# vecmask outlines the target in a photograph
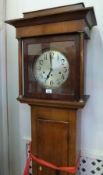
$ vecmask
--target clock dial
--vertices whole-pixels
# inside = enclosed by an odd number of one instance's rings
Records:
[[[34,74],[36,79],[43,87],[48,88],[54,89],[60,87],[67,79],[69,75],[69,63],[66,58],[61,52],[53,50],[48,50],[50,51],[46,51],[39,56],[34,66]]]

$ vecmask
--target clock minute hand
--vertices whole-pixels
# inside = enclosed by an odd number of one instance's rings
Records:
[[[50,71],[47,76],[46,80],[49,78],[51,73],[53,69],[52,68],[52,53],[50,51]]]
[[[52,68],[52,52],[50,52],[50,71]]]

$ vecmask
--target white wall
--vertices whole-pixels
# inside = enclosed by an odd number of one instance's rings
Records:
[[[1,115],[2,116],[1,86],[0,86],[0,141],[2,137],[2,122],[1,121],[2,121]],[[0,143],[0,162],[2,162],[2,143]],[[0,167],[0,175],[2,171]],[[0,76],[0,82],[1,82],[1,76]],[[1,72],[1,67],[0,67],[0,72]],[[2,168],[2,165],[1,165]],[[1,74],[0,75],[1,75]]]
[[[7,97],[6,92],[7,94],[6,87],[6,58],[5,51],[6,45],[5,38],[6,40],[5,33],[5,24],[3,23],[5,16],[5,0],[0,0],[0,174],[7,175],[8,171],[8,138],[7,121]]]
[[[103,60],[102,56],[103,48],[103,1],[94,0],[84,0],[85,6],[94,6],[98,24],[98,26],[94,28],[91,32],[91,40],[88,41],[87,57],[86,66],[86,70],[85,93],[90,94],[90,98],[85,108],[82,110],[81,115],[80,131],[79,134],[81,137],[81,148],[82,154],[87,155],[94,157],[98,157],[103,159],[103,111],[102,107],[103,95]],[[10,165],[10,175],[22,175],[23,165],[24,167],[25,153],[25,148],[23,138],[26,137],[30,137],[30,109],[28,105],[20,104],[15,100],[18,95],[18,66],[17,53],[18,55],[17,41],[15,38],[15,29],[12,27],[7,25],[7,72],[8,78],[7,76],[8,82],[8,109],[9,133]],[[11,19],[21,17],[23,12],[36,10],[46,8],[59,6],[68,4],[73,3],[77,3],[81,1],[77,0],[47,0],[43,1],[39,0],[30,0],[32,1],[24,0],[7,0],[6,9],[6,19]]]
[[[2,101],[1,98],[2,100],[1,87],[1,82],[0,84],[0,141],[2,138]],[[2,23],[1,25],[2,21],[2,12],[0,8],[0,46],[1,44],[1,33]],[[2,155],[3,157],[2,152],[2,143],[0,143],[0,162],[2,163]],[[0,67],[0,83],[1,81],[1,65]],[[1,47],[0,49],[0,64],[1,62]],[[0,175],[2,173],[2,169],[1,167],[0,170]],[[2,168],[2,164],[1,165]]]

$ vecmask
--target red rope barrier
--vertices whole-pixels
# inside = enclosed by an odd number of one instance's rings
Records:
[[[42,159],[40,159],[35,156],[31,155],[32,159],[33,160],[39,164],[40,164],[46,167],[56,170],[64,171],[70,173],[75,173],[76,172],[76,168],[74,167],[58,167],[55,165]]]
[[[64,171],[68,173],[72,173],[72,174],[76,173],[77,168],[79,163],[80,155],[79,157],[76,164],[76,167],[59,167],[51,163],[37,157],[31,154],[31,145],[30,143],[29,148],[30,152],[28,158],[26,162],[24,171],[23,175],[29,175],[29,171],[30,161],[32,160],[39,164],[44,166],[55,170]]]

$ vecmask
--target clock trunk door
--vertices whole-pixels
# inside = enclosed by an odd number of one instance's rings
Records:
[[[68,162],[68,130],[69,130],[68,126],[69,126],[68,122],[55,121],[51,120],[38,119],[37,122],[37,146],[38,144],[37,151],[38,157],[54,164],[58,166],[67,166]],[[47,168],[42,166],[38,166],[38,175],[56,175],[56,171],[51,169],[52,168]],[[59,173],[62,175],[66,175],[68,173],[63,172]]]

